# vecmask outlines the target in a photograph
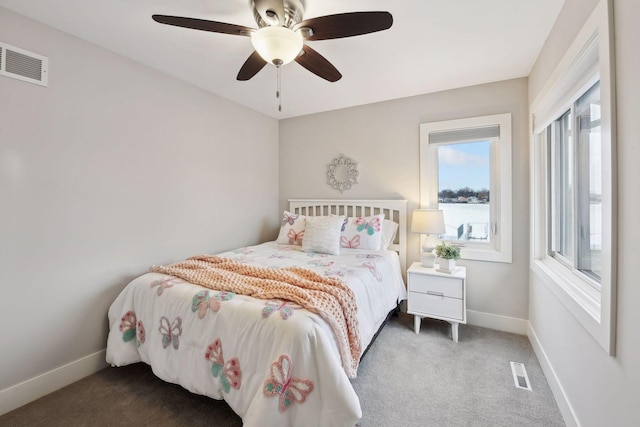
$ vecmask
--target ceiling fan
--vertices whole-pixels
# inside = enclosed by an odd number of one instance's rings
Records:
[[[306,44],[307,41],[334,39],[366,34],[388,29],[392,26],[393,18],[389,12],[354,12],[329,15],[303,20],[304,9],[302,0],[251,0],[251,4],[258,29],[228,23],[184,17],[161,15],[151,16],[155,21],[163,24],[205,31],[250,37],[255,50],[243,64],[237,76],[237,80],[244,81],[251,79],[269,62],[279,67],[294,60],[309,71],[330,82],[336,82],[343,76],[328,60]]]

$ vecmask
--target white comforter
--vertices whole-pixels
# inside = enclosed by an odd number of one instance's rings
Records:
[[[148,273],[134,280],[122,291],[109,310],[109,331],[106,361],[115,367],[142,361],[152,366],[154,373],[163,380],[181,385],[190,391],[217,399],[224,399],[243,420],[245,426],[353,426],[362,415],[359,401],[342,366],[337,344],[330,327],[320,316],[285,301],[267,301],[235,294],[213,291],[159,273]],[[406,297],[397,254],[390,251],[371,251],[343,248],[340,256],[305,253],[295,246],[279,245],[271,242],[226,253],[219,255],[259,266],[276,268],[302,266],[323,274],[340,276],[354,292],[356,297],[360,334],[363,352],[390,310]]]

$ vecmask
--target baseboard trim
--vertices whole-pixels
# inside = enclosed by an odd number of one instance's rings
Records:
[[[0,391],[0,416],[29,403],[39,398],[77,381],[102,369],[107,366],[105,359],[106,349],[97,352],[40,375]]]
[[[552,392],[567,427],[580,427],[581,425],[555,372],[537,336],[530,323],[527,329],[527,335],[532,345],[534,351]]]
[[[528,320],[494,314],[469,310],[467,310],[467,323],[473,325],[501,331],[523,335],[527,334]]]

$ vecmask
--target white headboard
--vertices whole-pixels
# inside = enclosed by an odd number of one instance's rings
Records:
[[[406,257],[407,219],[406,200],[339,200],[317,199],[289,199],[289,210],[293,213],[309,216],[324,216],[332,214],[350,216],[367,216],[385,213],[385,218],[398,223],[399,227],[396,236],[389,249],[398,252],[402,271],[406,271]]]

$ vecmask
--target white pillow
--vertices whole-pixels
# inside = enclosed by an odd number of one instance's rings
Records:
[[[306,227],[304,233],[304,238],[302,242],[302,250],[305,252],[311,252],[338,255],[340,251],[340,238],[342,225],[344,221],[344,217],[340,216],[319,216],[315,217],[306,217]]]
[[[283,215],[280,232],[276,242],[280,244],[288,244],[301,246],[305,232],[306,217],[303,215],[294,214],[285,210]]]
[[[393,241],[395,237],[399,227],[398,223],[390,220],[384,219],[382,226],[382,249],[387,249]]]
[[[348,218],[341,234],[341,246],[345,248],[353,248],[375,250],[380,250],[383,246],[383,235],[382,231],[383,227],[384,213],[367,217],[352,217]]]

